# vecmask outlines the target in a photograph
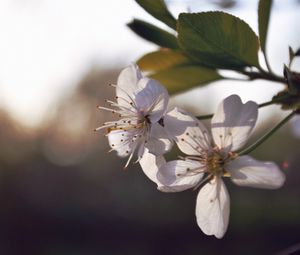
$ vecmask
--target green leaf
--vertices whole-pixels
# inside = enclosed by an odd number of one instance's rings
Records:
[[[178,48],[178,45],[176,37],[172,34],[166,31],[151,24],[138,19],[134,19],[133,21],[127,24],[130,29],[134,32],[141,37],[158,45],[162,47],[165,47],[174,49]]]
[[[295,54],[292,48],[289,46],[289,58],[290,64],[295,56]]]
[[[161,50],[149,53],[140,58],[137,62],[138,66],[143,70],[148,71],[157,71],[169,68],[171,67],[185,64],[190,63],[189,59],[184,56],[182,52],[166,49],[161,49]]]
[[[266,44],[268,28],[269,25],[270,13],[272,5],[273,0],[261,0],[259,1],[258,14],[259,34],[259,36],[261,48],[265,55],[266,49]]]
[[[170,94],[174,94],[175,93],[184,91],[193,88],[197,86],[206,84],[210,82],[218,80],[224,78],[218,74],[216,70],[202,67],[198,66],[179,66],[164,70],[163,70],[152,75],[150,77],[159,81],[166,87]]]
[[[258,55],[259,43],[258,38],[248,24],[236,17],[223,12],[203,12],[201,13],[184,13],[180,14],[178,22],[178,39],[180,47],[189,54],[190,57],[202,64],[217,68],[234,69],[240,69],[247,66],[259,66],[258,59]]]
[[[157,19],[161,21],[167,25],[175,30],[176,30],[176,20],[169,11],[164,1],[162,0],[136,0],[137,3],[146,11],[150,14]]]
[[[286,66],[284,66],[284,77],[286,78],[288,86],[288,90],[290,94],[294,96],[298,96],[299,98],[300,92],[300,73],[294,72],[293,72]]]

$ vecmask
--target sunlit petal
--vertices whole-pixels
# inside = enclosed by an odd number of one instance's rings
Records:
[[[132,103],[134,97],[134,93],[139,90],[138,83],[139,80],[143,77],[137,65],[131,65],[122,70],[118,78],[117,84],[116,93],[118,104],[123,106],[130,107],[130,103]]]
[[[130,155],[135,149],[139,144],[141,142],[139,138],[135,138],[136,133],[134,130],[130,131],[117,130],[113,130],[106,136],[108,136],[109,144],[112,149],[113,150],[117,151],[117,154],[121,157],[125,157]]]
[[[196,208],[196,214],[197,222],[202,231],[207,235],[213,235],[219,238],[223,237],[227,229],[229,220],[230,206],[230,200],[229,195],[225,186],[221,178],[216,177],[201,188],[197,197]]]
[[[190,160],[176,160],[172,161],[165,163],[167,164],[162,165],[158,173],[158,181],[169,188],[168,192],[177,192],[185,190],[193,187],[197,185],[203,176],[203,171],[202,173],[203,167],[198,161]]]
[[[169,96],[165,88],[155,80],[147,78],[142,78],[138,83],[138,89],[135,93],[135,100],[137,108],[147,116],[152,123],[159,121],[166,112],[169,99]]]
[[[258,188],[273,189],[279,188],[283,185],[285,180],[285,176],[276,164],[272,162],[264,162],[258,161],[254,159],[249,156],[241,156],[232,161],[228,163],[226,167],[231,176],[231,180],[238,185]]]
[[[146,148],[145,151],[139,162],[143,171],[150,180],[156,183],[158,187],[162,186],[160,182],[158,181],[157,177],[158,169],[166,162],[163,156],[156,156],[150,153],[149,152]]]
[[[223,100],[220,104],[215,114],[212,119],[212,133],[215,144],[219,147],[227,151],[235,151],[242,147],[246,143],[251,132],[256,122],[258,113],[258,107],[256,103],[251,101],[243,104],[239,96],[235,95],[231,95]]]
[[[199,155],[200,151],[207,150],[211,150],[211,139],[206,128],[200,121],[178,108],[174,108],[172,111],[168,112],[164,119],[164,123],[166,131],[171,136],[176,140],[177,144],[181,151],[188,155]]]

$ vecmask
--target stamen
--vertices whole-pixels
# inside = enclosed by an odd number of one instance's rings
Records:
[[[112,85],[112,87],[116,87],[114,88],[119,89],[127,95],[125,96],[128,96],[131,101],[132,104],[133,102],[134,107],[137,108],[137,107],[134,101],[131,96],[127,93],[127,91],[120,87],[116,85]],[[127,100],[126,102],[128,102]],[[123,101],[123,98],[122,99]]]
[[[124,170],[126,170],[133,156],[134,152],[133,150],[129,157],[124,167]],[[130,151],[126,151],[127,155],[129,152]]]

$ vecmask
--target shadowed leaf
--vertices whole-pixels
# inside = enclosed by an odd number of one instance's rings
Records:
[[[161,50],[149,53],[140,58],[137,62],[138,66],[143,70],[148,71],[157,71],[169,68],[175,66],[190,63],[189,59],[184,56],[181,52],[167,49],[161,49]]]
[[[268,28],[269,25],[270,13],[272,5],[273,0],[261,0],[259,1],[258,14],[259,34],[260,43],[262,51],[265,53],[266,49],[266,44]]]
[[[175,30],[176,30],[176,20],[169,11],[164,1],[162,0],[136,0],[137,3],[146,11],[150,14],[157,19],[161,21],[167,25]]]
[[[180,66],[174,67],[169,69],[163,70],[150,76],[159,81],[166,87],[170,94],[174,94],[175,93],[184,91],[193,88],[197,86],[206,84],[210,82],[218,80],[224,78],[218,74],[216,70],[206,68],[197,66]]]
[[[259,66],[258,59],[258,53],[259,43],[256,35],[247,23],[236,17],[226,13],[220,12],[205,12],[201,13],[184,13],[180,14],[178,22],[178,38],[180,47],[189,54],[190,57],[202,64],[217,68],[234,69],[240,69],[247,66]]]
[[[134,19],[133,21],[127,24],[130,29],[134,32],[141,37],[158,45],[162,47],[173,48],[171,49],[178,48],[177,40],[176,37],[172,34],[164,30],[144,21],[138,19]]]

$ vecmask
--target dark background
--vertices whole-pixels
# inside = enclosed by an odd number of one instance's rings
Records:
[[[127,254],[275,254],[300,241],[300,211],[299,194],[300,160],[299,141],[292,135],[290,126],[286,125],[252,154],[258,159],[275,161],[282,166],[287,178],[285,185],[279,190],[261,190],[234,186],[227,178],[225,181],[231,197],[231,211],[229,229],[222,240],[204,235],[197,226],[194,214],[197,191],[191,190],[174,194],[158,192],[154,184],[143,174],[138,165],[131,165],[127,171],[122,170],[126,160],[117,157],[114,152],[108,153],[109,147],[106,139],[101,132],[96,133],[92,130],[111,117],[96,109],[97,104],[103,104],[105,98],[113,98],[114,90],[105,85],[116,81],[119,70],[100,70],[93,68],[71,94],[62,98],[58,108],[51,113],[52,118],[36,129],[28,129],[10,118],[7,113],[1,111],[0,118],[0,240],[0,254],[63,255]],[[260,131],[254,134],[254,138],[267,131],[277,121],[271,120]]]

